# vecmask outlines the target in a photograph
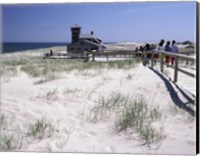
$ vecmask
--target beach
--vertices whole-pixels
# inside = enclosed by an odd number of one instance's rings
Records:
[[[196,130],[195,103],[193,103],[184,96],[181,89],[176,86],[170,79],[173,75],[173,69],[165,67],[164,74],[161,74],[158,63],[153,70],[133,58],[115,61],[115,59],[108,61],[99,58],[94,62],[84,62],[80,60],[58,60],[42,59],[43,53],[48,52],[49,48],[23,52],[19,52],[1,55],[1,98],[1,122],[3,140],[11,140],[10,146],[2,142],[2,150],[9,151],[68,152],[101,153],[123,153],[146,154],[195,154],[196,146]],[[185,93],[191,97],[196,95],[196,78],[191,78],[184,74],[179,75],[178,85],[184,88]],[[140,43],[120,43],[107,45],[110,49],[125,50],[134,48],[143,44]],[[186,65],[182,62],[181,67],[195,73],[196,68],[194,64]],[[53,51],[65,52],[65,47],[51,47]],[[184,103],[188,109],[181,107]],[[189,89],[187,84],[191,84]]]

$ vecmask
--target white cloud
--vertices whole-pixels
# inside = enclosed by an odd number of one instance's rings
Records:
[[[120,14],[124,14],[122,15],[127,14],[128,14],[136,12],[149,10],[156,9],[167,8],[176,7],[180,7],[186,4],[178,4],[164,5],[165,4],[161,5],[148,7],[146,7],[135,9],[126,10]]]

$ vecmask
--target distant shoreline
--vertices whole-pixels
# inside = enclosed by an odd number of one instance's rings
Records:
[[[36,50],[45,51],[51,49],[54,51],[65,51],[67,50],[67,46],[69,43],[70,42],[63,43],[62,41],[61,43],[43,42],[38,43],[34,42],[30,43],[26,42],[22,43],[16,42],[17,43],[11,42],[4,42],[2,45],[2,54],[16,53],[20,52],[36,52]],[[128,42],[128,41],[126,42],[103,42],[103,43],[108,49],[123,50],[134,50],[135,48],[145,44],[145,43]],[[178,47],[182,49],[188,48],[192,48],[192,50],[195,46],[195,44],[189,41],[183,41],[185,42],[180,42],[178,43]]]
[[[58,47],[62,46],[66,47],[70,42],[64,42],[66,43],[62,42],[58,43],[54,42],[55,43],[51,42],[37,42],[39,43],[35,42],[4,42],[2,45],[2,52],[5,53],[9,53],[20,52],[30,50],[34,50],[48,48],[55,47],[60,46]],[[103,44],[113,44],[117,42],[115,42],[106,42]]]

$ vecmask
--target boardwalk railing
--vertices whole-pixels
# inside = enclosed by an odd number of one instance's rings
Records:
[[[108,50],[104,52],[88,52],[84,53],[89,57],[90,56],[92,57],[92,61],[94,61],[96,57],[103,57],[107,58],[107,61],[109,61],[109,58],[133,58],[137,57],[135,58],[139,57],[138,58],[142,56],[142,52],[135,52],[132,50],[133,51],[129,50]]]
[[[85,54],[93,56],[92,57],[93,62],[95,59],[95,57],[101,57],[103,56],[107,58],[107,62],[109,58],[110,57],[122,56],[124,57],[128,56],[129,57],[137,57],[144,58],[148,55],[146,54],[151,54],[151,67],[153,68],[155,64],[154,62],[160,62],[160,67],[162,74],[164,71],[164,65],[166,65],[174,69],[174,76],[173,81],[176,82],[177,82],[178,78],[178,72],[181,72],[187,75],[192,77],[196,77],[196,75],[194,73],[186,71],[187,70],[182,69],[179,67],[180,63],[180,59],[186,61],[186,65],[189,63],[187,62],[191,62],[195,63],[196,62],[196,58],[187,55],[192,54],[194,54],[194,52],[184,52],[184,54],[178,54],[170,52],[162,51],[156,51],[156,50],[145,52],[136,52],[130,51],[114,50],[116,51],[98,52],[88,52]],[[175,61],[174,59],[175,64],[174,66],[169,64],[165,63],[164,58],[165,60],[165,56],[174,57]],[[154,59],[154,54],[155,54],[159,55],[158,59]]]
[[[163,51],[154,51],[156,50],[152,51],[145,52],[145,55],[150,54],[151,54],[151,67],[153,68],[155,64],[154,62],[157,61],[155,62],[160,62],[160,68],[161,72],[164,72],[164,65],[168,65],[166,66],[170,67],[174,69],[174,76],[173,81],[176,82],[177,82],[178,78],[178,71],[183,73],[187,75],[192,77],[196,77],[197,76],[193,73],[187,71],[183,69],[179,68],[179,64],[180,60],[179,62],[180,59],[185,60],[186,60],[187,63],[186,64],[190,61],[191,62],[196,63],[196,58],[190,56],[182,55],[184,54],[179,54]],[[164,60],[165,56],[174,57],[175,59],[175,64],[174,66],[166,63],[165,62]],[[154,58],[154,54],[158,54],[159,56],[159,58],[157,59]]]
[[[166,65],[174,69],[174,76],[173,81],[176,82],[177,82],[178,78],[178,72],[181,72],[187,75],[192,77],[196,77],[196,75],[183,69],[179,68],[180,59],[182,60],[186,60],[186,64],[188,64],[189,61],[194,63],[196,62],[196,58],[189,56],[187,56],[193,52],[187,52],[183,53],[186,55],[181,54],[177,54],[169,52],[163,51],[157,51],[155,50],[146,52],[142,52],[138,51],[139,52],[135,52],[132,50],[107,50],[103,52],[86,52],[78,54],[67,54],[69,53],[62,54],[58,53],[54,53],[53,56],[49,56],[48,53],[45,53],[44,58],[56,58],[56,57],[60,58],[60,56],[62,57],[71,59],[72,58],[76,58],[85,59],[86,61],[90,59],[88,58],[92,58],[92,61],[95,61],[95,57],[106,57],[108,62],[110,56],[111,57],[121,57],[125,58],[129,57],[134,58],[145,58],[147,54],[151,54],[151,65],[152,69],[154,66],[154,62],[160,62],[160,66],[161,72],[164,72],[164,65]],[[175,59],[175,65],[166,64],[164,60],[165,56],[174,57]],[[154,59],[154,54],[158,54],[159,55],[159,59]]]

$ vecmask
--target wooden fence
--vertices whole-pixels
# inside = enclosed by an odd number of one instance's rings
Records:
[[[151,67],[153,68],[155,63],[153,62],[160,62],[160,66],[161,72],[164,72],[164,65],[166,65],[174,69],[174,75],[173,82],[177,82],[178,78],[178,72],[181,72],[187,75],[192,77],[196,77],[197,76],[193,73],[192,73],[180,68],[179,66],[180,62],[180,58],[181,59],[186,61],[186,65],[190,62],[196,63],[196,58],[189,56],[189,54],[194,54],[194,52],[184,52],[184,54],[179,54],[163,51],[157,51],[155,50],[146,52],[142,52],[124,51],[116,50],[116,51],[98,52],[87,52],[86,54],[91,56],[93,62],[95,59],[95,57],[106,57],[108,62],[109,58],[110,57],[114,57],[118,56],[125,57],[139,57],[144,58],[148,55],[146,54],[151,54],[151,56],[154,56],[154,54],[158,54],[159,55],[159,59],[154,59],[154,57],[151,57],[150,62],[151,60]],[[166,64],[164,60],[165,58],[165,56],[174,57],[175,59],[175,65]]]
[[[153,68],[155,64],[154,62],[157,61],[155,62],[160,62],[160,66],[161,72],[164,72],[164,65],[168,65],[166,66],[173,68],[174,70],[174,76],[173,81],[176,82],[177,82],[178,78],[178,71],[183,73],[187,75],[192,77],[196,77],[197,76],[193,73],[187,71],[183,69],[179,68],[179,60],[181,59],[186,61],[186,63],[187,65],[189,61],[190,62],[196,63],[196,58],[190,56],[182,55],[184,54],[179,54],[163,51],[157,51],[153,50],[155,51],[150,51],[145,54],[146,56],[149,52],[151,55],[152,56],[154,56],[154,54],[158,54],[159,55],[159,59],[155,59],[154,57],[151,57],[151,67]],[[166,64],[164,61],[165,56],[174,57],[175,59],[175,64],[174,66],[169,64]]]

